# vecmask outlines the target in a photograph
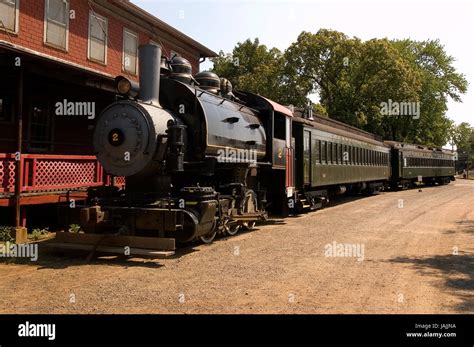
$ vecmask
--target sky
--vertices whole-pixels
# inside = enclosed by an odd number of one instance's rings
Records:
[[[470,0],[309,0],[145,0],[131,0],[137,5],[216,52],[222,51],[230,53],[236,44],[247,39],[259,38],[260,42],[268,47],[276,47],[283,51],[294,41],[302,31],[316,32],[322,28],[340,31],[351,37],[355,36],[363,40],[378,38],[400,39],[409,38],[416,40],[439,39],[444,46],[447,53],[456,59],[454,65],[458,72],[464,74],[469,84],[468,92],[462,96],[462,104],[449,100],[447,116],[457,123],[468,122],[474,126],[474,1]],[[209,61],[201,64],[201,70],[207,69],[213,65]]]

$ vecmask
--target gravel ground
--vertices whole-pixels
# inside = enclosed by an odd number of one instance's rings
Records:
[[[25,261],[0,263],[0,313],[439,313],[474,312],[474,181],[459,180],[446,186],[383,193],[374,197],[349,198],[333,207],[284,220],[273,220],[254,231],[220,239],[209,245],[195,245],[179,250],[174,257],[160,260],[98,256],[88,263],[84,252],[53,253],[42,250],[36,263]],[[342,253],[335,257],[327,256],[328,250],[343,244],[349,244],[359,247],[359,254]]]

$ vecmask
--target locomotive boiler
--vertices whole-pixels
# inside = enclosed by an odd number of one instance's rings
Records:
[[[266,204],[265,191],[258,182],[258,177],[267,157],[267,130],[259,110],[247,106],[233,95],[230,83],[209,72],[202,73],[192,76],[190,63],[180,57],[174,57],[169,64],[162,58],[160,47],[153,45],[140,46],[140,85],[136,86],[126,79],[118,79],[118,90],[127,97],[108,106],[97,119],[94,136],[94,148],[98,159],[108,173],[117,176],[125,176],[127,188],[123,191],[110,187],[93,188],[89,192],[88,205],[80,209],[81,228],[88,233],[159,237],[185,242],[198,238],[205,242],[211,242],[217,233],[235,234],[240,228],[252,228],[257,220],[266,220]]]

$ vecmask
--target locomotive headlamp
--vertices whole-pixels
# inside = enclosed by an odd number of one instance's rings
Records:
[[[115,80],[116,86],[117,91],[122,95],[125,95],[133,98],[137,96],[139,91],[139,84],[126,78],[122,76],[118,76]]]

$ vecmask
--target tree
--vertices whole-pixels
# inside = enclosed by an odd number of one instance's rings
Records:
[[[474,156],[474,127],[473,129],[468,122],[464,122],[457,125],[452,125],[449,132],[451,139],[451,144],[456,145],[457,149],[458,157],[458,161],[461,169],[469,166],[469,164],[473,162]]]
[[[282,54],[278,49],[274,48],[269,49],[264,45],[260,45],[258,38],[253,41],[249,39],[242,43],[238,43],[233,50],[232,54],[224,54],[221,50],[219,57],[212,59],[214,66],[212,71],[221,77],[228,78],[236,89],[245,90],[259,94],[275,100],[281,99],[282,91],[280,87],[281,81]]]
[[[447,54],[438,40],[429,40],[420,42],[407,39],[391,42],[399,51],[405,60],[409,62],[412,69],[418,72],[421,76],[421,90],[419,94],[419,98],[421,105],[421,111],[419,122],[408,128],[408,132],[407,136],[411,141],[431,145],[441,146],[447,143],[449,139],[449,130],[451,126],[451,122],[446,116],[448,98],[461,102],[461,95],[467,91],[468,84],[464,76],[456,71],[453,65],[455,59]]]
[[[438,40],[423,41],[376,39],[364,41],[333,30],[321,29],[315,34],[303,31],[284,53],[275,48],[269,49],[256,39],[238,43],[231,54],[226,56],[222,51],[214,61],[214,72],[229,79],[237,88],[258,93],[281,103],[303,107],[308,104],[308,95],[318,93],[321,102],[314,109],[319,113],[379,135],[386,139],[436,146],[441,146],[447,143],[452,122],[446,117],[448,99],[460,101],[468,86],[466,78],[453,67],[454,58],[448,55]],[[398,112],[402,107],[410,112]],[[392,101],[396,107],[391,112]]]
[[[450,130],[450,134],[452,138],[452,142],[456,147],[458,152],[462,151],[466,151],[470,150],[471,146],[474,142],[472,141],[474,138],[474,133],[473,129],[468,122],[463,122],[456,126],[452,126]]]
[[[315,34],[304,32],[297,39],[285,52],[286,64],[286,74],[296,90],[301,85],[297,101],[311,92],[319,93],[322,105],[326,108],[330,117],[384,136],[388,139],[399,138],[404,136],[403,132],[406,128],[407,118],[402,119],[398,117],[383,117],[380,110],[381,103],[396,100],[416,99],[420,88],[419,75],[410,69],[409,64],[402,59],[399,53],[388,40],[372,40],[364,42],[357,38],[350,38],[340,32],[323,29]]]

